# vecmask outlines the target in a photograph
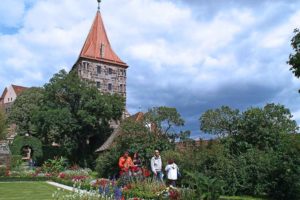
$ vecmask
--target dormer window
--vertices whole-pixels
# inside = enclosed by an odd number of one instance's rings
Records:
[[[104,58],[105,54],[105,46],[102,42],[101,44],[100,49],[100,57],[103,58]]]

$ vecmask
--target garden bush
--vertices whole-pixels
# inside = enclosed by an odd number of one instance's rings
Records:
[[[0,177],[2,177],[6,176],[7,169],[6,166],[0,166]]]
[[[13,155],[11,156],[10,169],[13,170],[19,168],[22,164],[23,163],[22,156],[20,155]]]
[[[96,161],[96,167],[95,169],[98,175],[98,177],[108,178],[111,177],[117,177],[119,173],[118,161],[120,156],[120,152],[118,152],[116,148],[113,148],[109,151],[108,151],[101,153],[98,157]]]
[[[58,157],[67,157],[68,154],[66,149],[62,146],[58,147],[54,146],[42,146],[42,148],[43,156],[38,159],[37,162],[39,164],[41,164],[50,159],[54,159]]]
[[[23,147],[28,146],[33,150],[32,154],[32,158],[35,160],[37,160],[41,158],[43,156],[42,145],[41,141],[37,138],[30,136],[17,136],[14,140],[14,142],[10,145],[10,149],[13,155],[20,155]]]
[[[64,171],[68,165],[67,160],[65,158],[61,157],[60,158],[56,158],[52,160],[50,159],[44,163],[42,167],[42,171],[46,173],[51,173],[58,174],[60,172]]]
[[[269,175],[268,180],[271,184],[269,186],[268,194],[272,199],[279,200],[283,199],[296,200],[300,199],[300,139],[299,135],[286,135],[283,139],[280,146],[278,147],[279,151],[275,152],[277,153],[274,162],[275,163],[273,169]]]

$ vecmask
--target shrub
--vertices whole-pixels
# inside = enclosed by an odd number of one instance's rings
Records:
[[[268,194],[272,199],[279,200],[283,199],[296,200],[300,199],[300,144],[300,140],[299,135],[288,135],[284,137],[278,151],[273,169],[269,175],[268,180],[271,184],[270,183]]]
[[[32,157],[34,160],[37,160],[43,156],[42,145],[41,141],[37,138],[30,136],[17,136],[14,140],[14,141],[10,147],[11,151],[13,155],[20,155],[21,151],[21,150],[24,146],[28,146],[32,148],[33,152]]]
[[[43,156],[44,157],[40,157],[37,161],[38,164],[41,164],[50,159],[54,159],[58,157],[65,157],[67,156],[67,152],[66,150],[63,146],[59,147],[53,146],[42,146]]]
[[[0,166],[0,177],[2,177],[6,176],[6,174],[7,168],[4,166]]]
[[[95,169],[98,174],[98,177],[108,178],[110,177],[114,177],[118,176],[119,171],[118,162],[120,154],[115,148],[114,148],[109,151],[101,153],[98,157],[96,161],[96,169]]]
[[[217,200],[223,192],[223,187],[224,183],[215,178],[212,178],[205,176],[202,174],[198,172],[192,172],[194,173],[188,172],[186,172],[187,176],[189,177],[189,181],[186,182],[189,186],[191,189],[195,190],[196,195],[202,199],[205,200]]]
[[[44,163],[42,167],[42,171],[46,173],[51,173],[58,174],[60,172],[64,171],[67,166],[67,162],[65,158],[61,157],[59,158],[57,158],[52,160],[50,159]]]
[[[129,183],[124,187],[123,194],[128,198],[132,198],[134,197],[146,199],[157,199],[158,194],[166,188],[164,184],[162,183],[157,182],[156,180],[150,179],[146,179],[144,180],[136,180]]]
[[[13,170],[19,168],[23,162],[22,157],[21,155],[12,155],[11,158],[10,166],[11,170]]]

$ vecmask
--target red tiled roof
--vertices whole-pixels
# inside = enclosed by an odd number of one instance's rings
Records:
[[[21,86],[13,85],[12,86],[17,96],[18,96],[25,90],[29,88]]]
[[[18,96],[25,90],[29,88],[21,86],[13,85],[12,86],[17,96]],[[3,100],[7,92],[7,88],[5,88],[0,98],[0,101],[2,98]]]
[[[138,122],[142,120],[144,116],[144,113],[140,112],[137,113],[127,118],[127,119],[134,120],[132,121]]]
[[[116,54],[113,50],[108,39],[106,32],[100,12],[101,11],[98,11],[95,18],[87,38],[79,56],[81,58],[85,58],[100,61],[118,65],[126,68],[129,66],[121,60]],[[103,48],[102,50],[100,49]]]

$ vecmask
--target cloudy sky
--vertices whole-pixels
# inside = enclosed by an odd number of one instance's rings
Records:
[[[295,119],[300,123],[300,95],[297,91],[300,87],[299,80],[293,77],[286,62],[291,51],[290,42],[294,28],[300,27],[300,0],[113,0],[102,0],[101,11],[110,41],[115,51],[123,61],[129,64],[127,89],[128,93],[127,105],[130,112],[134,113],[140,110],[145,111],[150,107],[163,105],[177,108],[186,121],[185,129],[192,130],[193,137],[199,137],[200,132],[198,119],[203,112],[208,109],[226,105],[243,110],[252,106],[262,106],[269,102],[284,104],[291,109]],[[0,90],[13,83],[28,86],[41,86],[49,80],[53,74],[63,68],[69,70],[76,60],[86,37],[97,10],[97,0],[1,0],[0,5]]]

